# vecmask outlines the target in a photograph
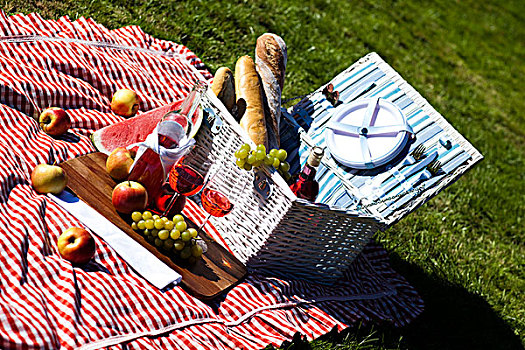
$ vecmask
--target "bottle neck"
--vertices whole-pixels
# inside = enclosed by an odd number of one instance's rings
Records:
[[[179,113],[188,116],[192,116],[196,110],[200,102],[202,95],[206,92],[207,84],[203,81],[197,81],[193,87],[192,90],[185,99],[181,105]]]

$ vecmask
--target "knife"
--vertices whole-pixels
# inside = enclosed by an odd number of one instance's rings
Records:
[[[389,196],[397,197],[383,204],[387,207],[393,204],[406,188],[413,188],[415,184],[422,180],[426,182],[430,179],[429,174],[424,174],[428,171],[423,171],[419,176],[415,176],[408,180],[408,183],[405,184],[405,186],[401,186],[391,192]],[[438,156],[437,160],[439,160],[442,164],[441,170],[445,171],[451,166],[447,163],[462,152],[463,152],[460,146],[456,144],[450,150],[446,150]]]
[[[438,152],[434,151],[429,155],[421,161],[411,166],[408,166],[401,171],[400,173],[404,181],[409,178],[416,173],[423,169],[429,164],[435,160],[438,156]],[[396,178],[391,179],[387,180],[384,187],[379,188],[380,194],[376,197],[381,198],[383,197],[399,184],[402,183]]]
[[[461,151],[460,154],[448,163],[442,166],[443,174],[436,176],[429,180],[424,183],[424,190],[433,187],[437,183],[447,176],[465,162],[472,157],[467,152]],[[386,206],[382,209],[378,209],[384,217],[389,216],[393,212],[408,202],[418,194],[418,191],[414,191],[409,193],[409,195],[398,199],[394,205]],[[423,184],[417,187],[420,188]]]

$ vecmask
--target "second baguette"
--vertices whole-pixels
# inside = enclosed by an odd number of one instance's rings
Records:
[[[268,138],[270,148],[280,148],[280,138],[279,133],[281,114],[281,95],[284,84],[285,72],[287,61],[287,48],[283,39],[275,34],[271,33],[265,33],[258,38],[256,43],[255,60],[257,70],[260,76],[265,95],[265,107],[267,127],[269,133]]]
[[[264,111],[262,85],[253,60],[250,56],[242,56],[237,60],[235,70],[235,91],[237,100],[243,100],[246,106],[244,114],[240,120],[241,127],[246,131],[253,142],[258,145],[262,144],[266,147],[268,147],[267,129]]]
[[[216,72],[214,77],[213,82],[211,87],[216,96],[220,99],[231,114],[236,101],[235,94],[234,79],[232,71],[226,67],[220,67]]]

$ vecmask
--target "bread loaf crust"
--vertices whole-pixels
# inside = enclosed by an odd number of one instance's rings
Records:
[[[268,133],[268,140],[270,148],[280,148],[280,143],[279,132],[281,113],[281,101],[282,89],[284,85],[285,74],[287,59],[287,49],[283,39],[276,35],[271,33],[265,33],[257,39],[255,54],[256,56],[255,60],[257,70],[261,78],[264,92],[264,101],[266,112],[266,118]]]
[[[234,106],[236,102],[235,91],[235,86],[234,77],[232,72],[229,68],[225,67],[220,67],[216,72],[211,86],[212,90],[218,98],[223,103],[231,114]]]
[[[267,64],[269,69],[277,80],[280,88],[282,92],[284,86],[286,65],[287,63],[287,48],[283,39],[275,34],[271,33],[266,33],[257,38],[256,49],[256,62],[258,65],[258,59]]]
[[[250,56],[242,56],[237,60],[235,70],[235,91],[237,100],[243,99],[246,104],[246,108],[244,114],[241,118],[240,123],[241,127],[247,132],[252,141],[256,144],[262,144],[268,147],[267,129],[264,111],[262,85],[253,60]]]

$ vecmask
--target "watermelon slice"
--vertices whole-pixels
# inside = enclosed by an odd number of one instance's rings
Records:
[[[178,101],[146,112],[136,116],[105,127],[98,130],[91,135],[91,139],[97,150],[109,155],[116,147],[125,147],[134,143],[144,141],[149,134],[153,131],[158,123],[165,114],[171,111],[178,109],[183,101]],[[198,130],[202,122],[202,110],[194,113],[192,134],[188,137],[193,137]]]

